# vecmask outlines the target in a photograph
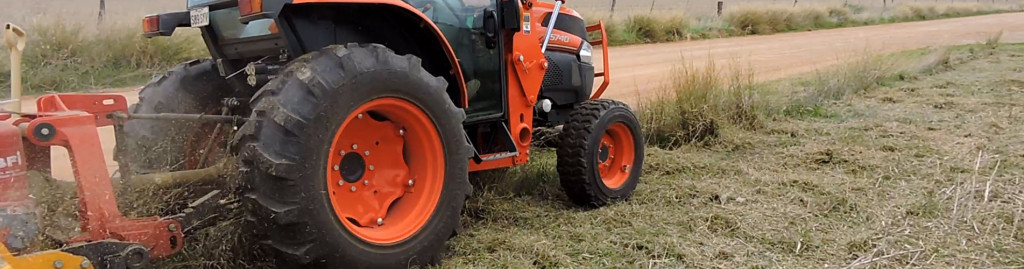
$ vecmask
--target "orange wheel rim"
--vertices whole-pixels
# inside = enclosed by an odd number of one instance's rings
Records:
[[[420,107],[401,98],[387,97],[373,100],[360,106],[347,117],[334,136],[327,165],[327,180],[330,202],[338,218],[351,233],[367,242],[382,245],[398,243],[413,236],[427,223],[439,201],[444,183],[445,157],[438,132],[432,121]]]
[[[603,134],[598,148],[597,157],[598,168],[603,184],[610,189],[617,189],[622,187],[628,180],[632,170],[632,165],[635,159],[635,149],[634,138],[632,133],[628,126],[621,122],[616,122],[609,127]]]

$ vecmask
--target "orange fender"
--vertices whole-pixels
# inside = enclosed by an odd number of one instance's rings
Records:
[[[424,14],[405,2],[398,0],[294,0],[291,4],[329,4],[333,3],[340,4],[364,4],[387,5],[401,8],[417,16],[424,22],[425,28],[429,28],[438,40],[442,42],[442,46],[452,66],[451,73],[455,75],[457,85],[460,91],[461,100],[461,104],[456,104],[462,107],[468,107],[468,97],[465,82],[458,60],[454,51],[450,44],[439,28],[438,28]]]

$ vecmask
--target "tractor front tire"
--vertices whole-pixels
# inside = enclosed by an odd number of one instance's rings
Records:
[[[209,133],[202,131],[214,127],[190,121],[142,120],[128,120],[123,127],[123,136],[119,138],[116,148],[117,159],[125,169],[136,173],[175,171],[201,167],[186,167],[186,163],[199,158],[202,149],[189,150],[196,139],[207,137]],[[206,59],[192,61],[176,66],[163,75],[156,77],[139,92],[139,102],[130,107],[130,113],[137,114],[179,113],[190,114],[219,113],[221,102],[231,91],[231,87],[217,71],[212,60]]]
[[[289,64],[279,76],[262,88],[252,102],[254,113],[238,134],[240,170],[245,181],[244,200],[249,210],[252,229],[267,251],[271,251],[280,268],[405,268],[439,263],[444,244],[460,225],[461,209],[472,188],[468,180],[468,162],[472,149],[467,142],[462,124],[466,116],[450,99],[446,92],[447,82],[442,78],[433,76],[423,69],[420,59],[411,55],[399,56],[383,45],[334,45],[300,57]]]
[[[630,107],[622,102],[610,100],[589,100],[580,104],[571,112],[569,121],[564,125],[557,150],[557,169],[562,187],[571,201],[578,205],[588,207],[601,207],[615,202],[629,199],[638,185],[644,160],[644,143],[639,122]]]

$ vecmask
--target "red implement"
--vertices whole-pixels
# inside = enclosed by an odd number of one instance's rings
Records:
[[[138,218],[128,218],[122,215],[118,208],[113,187],[107,169],[97,128],[114,124],[111,114],[128,112],[127,101],[123,96],[114,94],[54,94],[40,97],[37,101],[37,114],[24,114],[14,124],[24,130],[23,136],[31,143],[24,150],[24,154],[30,156],[47,156],[50,146],[58,146],[66,148],[70,155],[75,177],[77,194],[79,205],[79,219],[83,235],[73,239],[69,243],[87,243],[111,240],[140,244],[149,250],[151,257],[155,258],[166,257],[181,250],[183,243],[182,225],[176,220],[156,217]],[[39,163],[32,166],[39,167]]]

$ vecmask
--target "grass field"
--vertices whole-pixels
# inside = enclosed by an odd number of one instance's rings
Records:
[[[553,149],[536,149],[529,165],[505,171],[471,174],[475,190],[463,214],[464,230],[447,245],[444,268],[581,268],[684,267],[712,268],[967,267],[1024,267],[1024,166],[1024,128],[1018,124],[1024,117],[1024,104],[1015,101],[1024,97],[1024,44],[1000,44],[994,42],[943,49],[925,49],[860,59],[845,65],[779,81],[755,82],[738,69],[723,77],[722,67],[680,65],[676,76],[664,87],[664,96],[637,107],[649,141],[642,181],[632,200],[592,211],[573,206],[559,188]],[[181,254],[157,264],[158,268],[270,268],[241,233],[239,215],[220,225],[198,233]],[[61,183],[36,193],[46,210],[73,217],[72,186]],[[180,188],[173,191],[144,190],[120,194],[130,201],[174,202],[188,195]],[[161,213],[158,206],[144,202],[141,207],[123,204],[126,211],[143,215]],[[657,141],[652,137],[674,137],[683,139]]]
[[[673,100],[650,103],[640,115],[651,116],[645,110],[661,106],[683,106],[682,113],[696,113],[717,123],[715,134],[698,142],[672,146],[671,150],[649,145],[642,183],[631,202],[589,211],[572,207],[558,188],[553,152],[537,153],[533,164],[510,172],[504,181],[483,176],[464,216],[467,228],[450,246],[446,267],[547,267],[767,268],[912,267],[1024,267],[1024,170],[1021,121],[1024,104],[1012,101],[1024,97],[1024,78],[1019,67],[1024,61],[1024,44],[990,49],[982,45],[907,52],[894,57],[865,59],[844,67],[779,82],[747,85],[759,89],[759,95],[722,95],[705,99],[705,106],[691,106]],[[717,77],[702,67],[689,67],[683,80],[737,83],[730,78]],[[729,119],[737,111],[759,111],[760,124]],[[712,82],[702,84],[718,89],[730,87]],[[737,98],[753,106],[735,108]],[[676,131],[689,131],[682,124]]]

